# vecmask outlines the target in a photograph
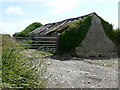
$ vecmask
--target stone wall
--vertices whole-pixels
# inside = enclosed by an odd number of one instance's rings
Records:
[[[95,15],[92,17],[92,23],[90,28],[85,38],[82,43],[82,45],[76,48],[75,49],[76,55],[82,57],[90,58],[99,57],[97,58],[101,57],[99,58],[104,57],[110,58],[113,57],[117,57],[117,51],[116,47],[112,41],[107,37],[105,33],[101,22],[99,18]]]

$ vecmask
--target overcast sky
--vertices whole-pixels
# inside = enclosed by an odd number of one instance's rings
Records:
[[[43,24],[50,23],[63,20],[69,18],[76,17],[95,12],[104,19],[110,23],[111,23],[115,26],[113,27],[116,28],[118,27],[118,1],[120,0],[1,0],[0,3],[0,33],[5,33],[12,34],[16,32],[19,32],[23,30],[30,24],[34,22],[40,22]]]

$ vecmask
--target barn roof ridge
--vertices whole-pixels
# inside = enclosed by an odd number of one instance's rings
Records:
[[[99,16],[94,12],[84,15],[73,18],[70,18],[62,20],[57,22],[49,23],[48,23],[43,26],[53,24],[66,21],[69,20],[73,20],[85,17],[91,15],[95,15]]]

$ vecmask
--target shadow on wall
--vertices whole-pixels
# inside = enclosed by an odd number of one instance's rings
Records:
[[[120,59],[120,51],[118,57],[115,56],[115,55],[111,57],[106,56],[102,54],[96,55],[98,56],[92,55],[87,56],[83,55],[80,55],[78,56],[74,54],[71,53],[67,54],[69,53],[65,53],[61,55],[54,55],[50,56],[50,58],[63,61],[70,60],[78,60],[78,61],[86,59],[95,60],[110,60],[112,58],[118,58],[119,57]],[[120,49],[119,48],[119,50],[120,50]]]

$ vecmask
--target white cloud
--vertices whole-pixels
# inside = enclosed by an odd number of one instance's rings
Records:
[[[0,0],[0,2],[47,2],[52,0]],[[117,1],[118,2],[120,0],[78,0],[81,1],[90,2],[88,1],[93,2],[112,2],[110,1],[115,2]],[[57,1],[59,0],[55,0]],[[63,1],[64,1],[65,0],[63,0]]]
[[[0,2],[45,2],[50,1],[52,0],[0,0]],[[105,1],[109,2],[114,1],[112,2],[116,1],[120,1],[118,0],[83,0],[85,1],[89,1],[93,2],[91,1],[100,2],[107,2]],[[80,1],[82,0],[78,0]],[[58,0],[56,0],[56,1],[57,1]]]
[[[53,8],[49,11],[54,14],[58,14],[64,12],[69,11],[73,9],[77,6],[83,3],[96,2],[117,2],[120,0],[41,0],[41,2],[42,2],[47,6],[51,8]]]
[[[42,3],[47,6],[53,9],[49,11],[52,12],[50,13],[57,14],[68,11],[75,8],[75,7],[81,3],[85,3],[88,2],[86,3],[93,2],[117,2],[120,0],[25,0],[27,1],[23,0],[11,0],[13,1],[9,0],[1,0],[0,2],[37,2]],[[12,6],[10,9],[10,12],[15,12],[19,14],[23,14],[24,12],[20,9],[22,8],[18,7],[14,9],[13,8]],[[12,7],[13,10],[11,10]],[[9,13],[9,10],[8,11]]]
[[[45,1],[47,0],[0,0],[0,2],[40,2]]]
[[[119,2],[119,0],[82,0],[80,1],[87,2]]]
[[[25,14],[25,12],[21,10],[23,9],[20,7],[9,7],[8,9],[7,7],[6,13],[10,13],[19,14]]]
[[[53,8],[50,12],[54,14],[58,14],[63,12],[68,11],[74,8],[78,5],[79,5],[80,1],[81,0],[51,0],[47,1],[44,2],[46,2],[46,6],[52,7]]]

